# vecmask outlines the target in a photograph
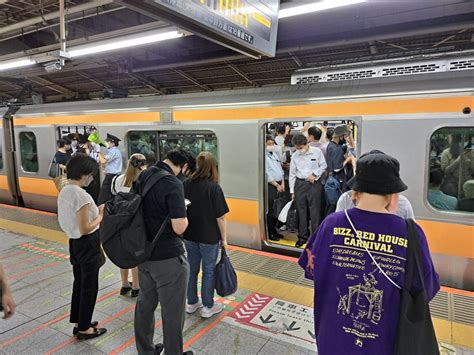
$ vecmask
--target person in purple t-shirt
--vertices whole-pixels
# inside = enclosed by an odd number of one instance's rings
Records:
[[[315,295],[314,308],[316,341],[319,355],[355,354],[392,354],[394,350],[396,333],[399,318],[401,288],[404,284],[407,249],[407,232],[406,221],[393,213],[398,205],[398,194],[408,188],[399,177],[399,162],[394,158],[380,152],[371,152],[361,156],[357,163],[357,175],[348,182],[349,187],[357,194],[358,206],[354,208],[329,215],[309,241],[298,262],[305,270],[305,276],[314,281]],[[439,280],[434,268],[423,230],[418,226],[419,242],[422,255],[423,276],[427,297],[431,300],[439,289]],[[413,289],[421,289],[421,279],[414,275]],[[367,253],[368,249],[373,258]]]

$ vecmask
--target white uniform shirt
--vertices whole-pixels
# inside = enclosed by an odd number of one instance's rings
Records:
[[[290,166],[289,179],[290,193],[294,193],[295,182],[297,178],[306,180],[310,176],[313,174],[317,176],[317,180],[325,173],[327,166],[324,156],[320,148],[313,147],[309,146],[308,151],[303,153],[297,150],[292,156]]]
[[[265,159],[266,177],[268,184],[274,181],[281,182],[284,178],[284,173],[281,164],[281,160],[278,153],[275,151],[272,153],[266,151]]]
[[[58,199],[58,218],[60,227],[69,238],[74,239],[78,239],[82,236],[79,229],[77,217],[77,213],[83,206],[88,205],[89,215],[89,222],[93,221],[99,215],[99,210],[91,196],[82,188],[76,185],[66,185],[59,194]],[[90,233],[94,232],[100,227],[98,226]]]

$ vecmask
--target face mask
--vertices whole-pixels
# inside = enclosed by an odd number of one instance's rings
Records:
[[[274,152],[274,146],[268,146],[268,144],[266,148],[268,152]]]
[[[88,187],[92,182],[94,180],[93,176],[89,176],[85,182],[84,185],[84,187]]]

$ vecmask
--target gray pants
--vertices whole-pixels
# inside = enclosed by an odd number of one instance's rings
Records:
[[[183,352],[183,332],[185,317],[186,293],[189,276],[189,265],[184,255],[179,257],[157,261],[147,261],[139,266],[140,293],[136,304],[134,325],[135,331],[136,345],[139,354],[154,354],[155,348],[153,341],[155,322],[155,317],[154,313],[159,302],[161,305],[161,314],[163,325],[164,351],[166,355],[181,355]]]
[[[313,184],[305,180],[300,179],[296,179],[295,186],[295,199],[298,216],[298,238],[304,241],[308,240],[310,235],[309,226],[309,221],[311,221],[311,232],[313,233],[319,226],[321,219],[321,208],[323,188],[320,179]]]

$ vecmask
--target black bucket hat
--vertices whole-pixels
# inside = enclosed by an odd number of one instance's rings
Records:
[[[348,125],[344,124],[339,124],[341,125],[338,125],[334,128],[333,137],[338,137],[351,134],[351,131]]]
[[[356,175],[347,182],[347,185],[354,191],[362,192],[379,195],[387,195],[404,191],[409,187],[401,180],[399,172],[400,166],[398,160],[384,153],[376,151],[365,154],[357,161]]]

